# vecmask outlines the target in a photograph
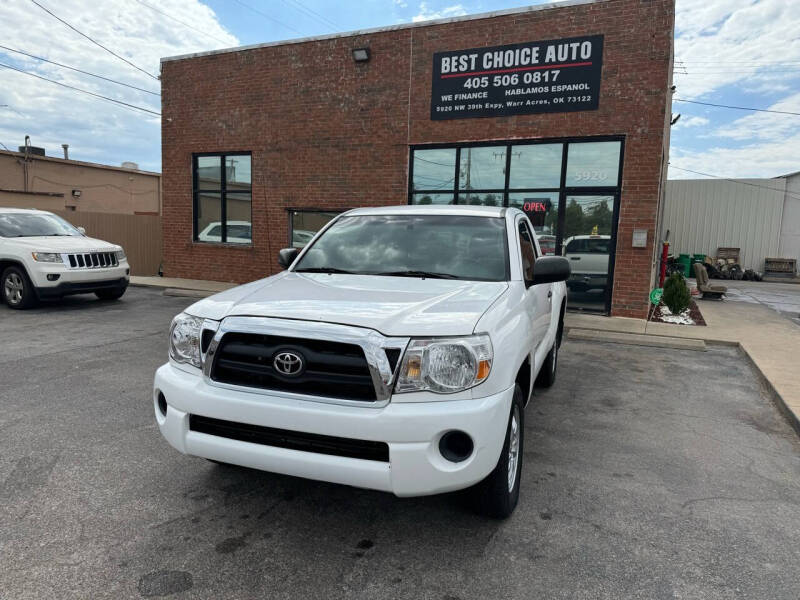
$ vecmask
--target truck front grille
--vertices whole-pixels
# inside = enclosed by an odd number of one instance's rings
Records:
[[[189,430],[234,440],[294,450],[352,458],[385,462],[389,462],[389,452],[388,443],[345,438],[287,430],[234,422],[191,414],[189,422]]]
[[[90,268],[105,268],[118,266],[118,261],[114,252],[94,252],[90,253],[75,253],[66,255],[70,268],[75,269]]]
[[[325,340],[318,340],[237,332],[229,332],[224,334],[216,350],[211,371],[211,379],[221,383],[335,399],[373,402],[377,400],[375,387],[363,349],[358,345]],[[286,351],[302,358],[303,367],[298,374],[286,376],[275,368],[275,357]]]

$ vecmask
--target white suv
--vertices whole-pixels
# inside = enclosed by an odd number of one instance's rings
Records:
[[[84,232],[54,214],[38,210],[0,208],[0,286],[3,298],[10,308],[21,309],[31,307],[40,299],[59,298],[66,295],[86,293],[95,293],[100,299],[117,300],[124,294],[129,282],[129,266],[123,249],[119,246],[85,236]]]

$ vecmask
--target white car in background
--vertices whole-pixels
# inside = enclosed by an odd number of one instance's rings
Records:
[[[567,282],[568,288],[574,292],[585,292],[596,289],[605,289],[608,281],[608,273],[611,239],[610,235],[579,235],[567,238],[564,243],[563,255],[569,260],[572,274]]]
[[[241,244],[252,244],[252,224],[248,221],[227,221],[227,239],[226,243]],[[220,243],[222,240],[222,226],[221,222],[210,222],[198,235],[198,241]]]
[[[101,240],[86,237],[85,232],[52,213],[39,210],[0,208],[0,287],[3,299],[11,309],[24,309],[33,306],[39,299],[52,299],[74,294],[95,293],[100,299],[113,300],[121,297],[128,287],[130,270],[123,248]]]

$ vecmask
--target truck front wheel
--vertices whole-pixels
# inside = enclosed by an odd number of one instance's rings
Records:
[[[503,519],[511,515],[515,508],[519,499],[524,436],[524,409],[523,395],[519,385],[515,385],[514,393],[507,428],[504,444],[497,464],[492,472],[482,481],[470,489],[474,506],[479,513],[489,517]]]

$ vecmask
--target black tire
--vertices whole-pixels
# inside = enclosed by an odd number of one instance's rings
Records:
[[[554,384],[556,380],[558,361],[558,354],[563,334],[563,321],[564,315],[562,310],[560,317],[557,333],[553,346],[547,355],[536,379],[535,385],[544,388],[549,388]]]
[[[4,270],[0,282],[0,288],[2,292],[3,299],[10,308],[20,310],[29,308],[36,305],[38,299],[33,286],[24,269],[16,266],[10,266]]]
[[[504,519],[512,514],[518,502],[519,497],[524,445],[524,416],[523,395],[520,386],[516,384],[507,426],[505,439],[497,465],[487,477],[469,490],[474,507],[478,513],[491,518]],[[515,427],[516,450],[514,454],[513,477],[513,484],[509,486],[509,474],[512,457],[510,450],[512,443],[512,426]]]
[[[126,291],[127,287],[119,288],[98,291],[94,294],[101,300],[105,300],[109,301],[116,300],[122,297]]]
[[[536,387],[549,388],[554,384],[556,379],[558,360],[558,355],[559,345],[557,340],[556,340],[547,355],[537,376],[536,383]]]

